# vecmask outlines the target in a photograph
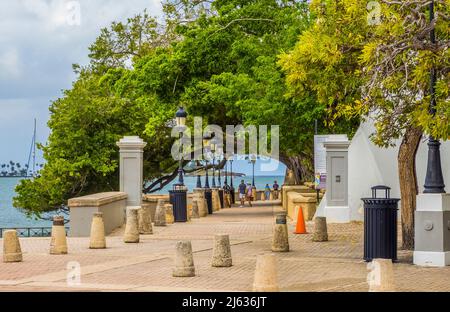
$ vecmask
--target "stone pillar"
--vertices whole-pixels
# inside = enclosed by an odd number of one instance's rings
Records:
[[[327,141],[323,144],[326,150],[326,170],[327,174],[326,181],[326,205],[324,211],[325,216],[329,222],[340,223],[345,223],[350,222],[350,210],[348,202],[348,149],[350,145],[351,141],[340,139],[342,140],[331,141]]]
[[[128,194],[127,202],[127,206],[141,206],[142,199],[143,177],[143,150],[147,143],[137,136],[126,136],[116,143],[120,150],[120,191]]]
[[[415,247],[413,259],[413,263],[417,265],[424,266],[442,267],[450,265],[450,194],[419,194],[416,200],[415,225]]]

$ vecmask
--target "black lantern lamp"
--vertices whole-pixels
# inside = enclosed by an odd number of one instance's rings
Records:
[[[248,162],[252,164],[252,187],[255,188],[255,164],[258,157],[252,154],[252,155],[247,156],[246,159],[250,161]]]
[[[210,147],[211,138],[212,138],[211,134],[209,133],[205,133],[203,137],[204,156],[205,162],[205,188],[208,189],[210,188],[209,182],[208,171],[208,158],[206,154]]]
[[[176,124],[179,129],[179,133],[180,143],[181,143],[183,132],[186,125],[187,113],[184,109],[183,107],[180,107],[175,116],[176,118]],[[180,186],[184,185],[183,172],[183,151],[181,148],[181,154],[179,162],[179,167],[178,171],[179,175],[179,179],[178,183]]]
[[[214,137],[211,141],[211,145],[212,161],[213,169],[212,184],[212,188],[216,188],[215,177],[215,154],[217,150],[217,139]]]

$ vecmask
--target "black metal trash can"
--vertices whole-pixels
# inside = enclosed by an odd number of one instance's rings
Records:
[[[213,214],[212,199],[212,190],[210,189],[205,189],[205,199],[207,204],[208,214]]]
[[[390,198],[390,187],[380,185],[372,187],[372,198],[364,198],[360,199],[364,202],[364,261],[371,261],[376,258],[391,259],[393,261],[397,261],[397,217],[398,203],[401,199]],[[385,198],[377,198],[377,190],[385,190]]]
[[[177,222],[187,222],[187,190],[185,186],[176,184],[172,187],[174,189],[169,191],[169,200],[173,207],[174,221]]]
[[[219,196],[221,208],[224,208],[224,191],[223,189],[219,189]]]

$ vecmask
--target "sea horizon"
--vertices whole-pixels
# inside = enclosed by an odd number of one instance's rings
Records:
[[[19,181],[27,177],[3,177],[0,181],[0,228],[16,228],[39,227],[51,227],[53,223],[49,220],[37,219],[36,217],[28,218],[26,214],[19,209],[13,207],[12,202],[15,195],[15,188]],[[275,180],[281,185],[283,184],[285,176],[283,175],[255,175],[255,184],[258,189],[263,189],[266,184],[272,185]],[[195,188],[196,188],[197,178],[196,176],[184,176],[184,182],[190,192]],[[234,176],[233,180],[233,184],[236,189],[241,180],[243,180],[247,183],[252,183],[252,175],[247,175],[242,177]],[[176,179],[160,190],[152,194],[168,194],[168,191],[172,189],[173,185],[179,181]],[[212,185],[212,174],[209,174],[209,184]],[[202,186],[204,186],[205,178],[203,175],[201,179]],[[221,178],[222,186],[226,178],[223,175]],[[230,184],[230,176],[228,176],[228,184]],[[218,178],[216,175],[216,184],[218,184]]]

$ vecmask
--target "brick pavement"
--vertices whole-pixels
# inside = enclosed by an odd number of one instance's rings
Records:
[[[24,261],[20,263],[0,263],[0,291],[158,291],[247,291],[251,290],[253,280],[256,256],[262,253],[270,253],[271,238],[275,212],[280,211],[279,202],[276,201],[253,207],[224,209],[205,218],[195,219],[187,223],[178,223],[164,227],[154,227],[154,234],[142,236],[140,244],[126,244],[122,242],[122,228],[107,238],[108,249],[102,250],[88,250],[89,238],[68,238],[69,255],[48,255],[50,238],[21,238]],[[291,221],[289,225],[290,253],[276,253],[279,266],[279,282],[281,291],[368,291],[366,280],[367,273],[366,264],[362,259],[363,245],[363,223],[329,224],[329,242],[317,243],[311,241],[311,234],[301,235],[293,235],[294,225]],[[423,268],[412,265],[412,252],[399,250],[399,262],[394,265],[397,289],[403,291],[450,291],[450,268]],[[171,276],[175,242],[181,239],[188,239],[192,241],[197,276],[190,278],[175,278]],[[212,250],[212,240],[215,233],[226,233],[230,235],[232,246],[233,266],[229,268],[211,268],[210,261]],[[66,283],[67,265],[69,261],[78,261],[81,269],[81,285],[70,286]],[[312,232],[312,223],[308,221],[307,230]]]

